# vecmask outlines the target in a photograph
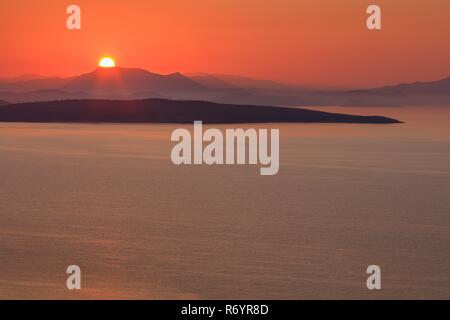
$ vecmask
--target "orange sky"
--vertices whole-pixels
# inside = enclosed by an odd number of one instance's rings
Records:
[[[442,0],[263,0],[79,0],[75,1],[55,0],[0,0],[0,76],[12,76],[27,73],[50,75],[72,75],[90,71],[95,68],[98,58],[106,54],[114,55],[119,66],[140,67],[159,73],[182,72],[197,72],[238,74],[287,82],[328,86],[364,86],[437,79],[450,75],[450,1]],[[369,31],[366,27],[366,9],[369,4],[379,4],[383,11],[383,31]],[[66,7],[71,4],[78,4],[82,10],[82,31],[70,31],[66,29]]]

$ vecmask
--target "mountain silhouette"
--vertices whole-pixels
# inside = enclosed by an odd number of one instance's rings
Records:
[[[33,91],[46,90],[51,90],[58,89],[62,86],[67,82],[73,78],[70,78],[46,77],[48,78],[31,79],[27,80],[11,81],[6,81],[0,82],[0,91],[6,93],[20,93]]]
[[[263,106],[228,105],[199,101],[179,101],[159,99],[149,99],[145,100],[124,101],[94,100],[72,100],[16,104],[0,106],[0,122],[106,122],[129,123],[192,123],[196,120],[201,120],[206,123],[254,123],[277,122],[308,122],[331,123],[377,123],[381,124],[398,123],[399,121],[390,118],[378,116],[360,116],[322,112],[305,109]]]
[[[386,86],[376,89],[370,90],[374,92],[387,93],[392,93],[415,94],[439,94],[448,95],[450,92],[450,77],[436,81],[428,82],[418,82],[407,84],[402,84],[390,86]]]
[[[313,90],[267,80],[256,80],[245,77],[225,75],[193,74],[189,77],[178,73],[163,75],[136,68],[117,68],[98,68],[91,72],[67,78],[49,78],[0,82],[0,99],[13,103],[73,99],[90,99],[133,100],[153,98],[160,98],[182,100],[199,100],[229,104],[257,105],[292,106],[390,106],[413,105],[419,106],[438,105],[450,105],[450,78],[429,82],[420,82],[369,89],[349,90]]]
[[[192,74],[188,74],[188,77],[191,79],[207,88],[212,89],[223,89],[221,90],[230,89],[235,89],[240,87],[236,86],[228,82],[223,80],[216,76],[202,73],[194,73]]]
[[[161,93],[187,91],[200,91],[206,88],[179,73],[175,73],[167,75],[162,75],[150,72],[142,69],[134,68],[97,68],[95,71],[75,77],[59,88],[65,91],[76,92],[96,93],[103,94],[132,94],[141,91],[149,90]]]
[[[335,103],[336,105],[351,106],[407,106],[450,105],[450,77],[436,81],[428,82],[419,82],[407,84],[402,84],[371,89],[339,91],[335,92],[328,92],[316,94],[316,97],[326,103]]]

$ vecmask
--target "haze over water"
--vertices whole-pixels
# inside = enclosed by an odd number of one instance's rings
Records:
[[[327,124],[264,124],[255,126],[280,128],[280,172],[275,176],[260,176],[258,166],[174,166],[170,159],[170,134],[178,125],[54,124],[0,123],[0,298],[121,298],[156,299],[167,298],[244,299],[363,298],[448,298],[450,291],[450,142],[450,108],[331,108],[322,110],[360,114],[377,114],[394,117],[407,123],[391,125]],[[372,292],[366,289],[366,267],[377,263],[382,269],[382,291]],[[73,264],[80,265],[82,272],[82,290],[77,292],[66,290],[66,267]]]

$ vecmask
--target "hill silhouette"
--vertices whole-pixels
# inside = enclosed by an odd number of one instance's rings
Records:
[[[186,77],[179,73],[175,73],[167,75],[162,75],[150,72],[142,69],[134,68],[124,68],[117,67],[113,68],[97,68],[94,72],[83,74],[72,79],[63,85],[60,89],[73,92],[99,93],[102,94],[108,93],[113,94],[121,93],[126,94],[130,94],[141,91],[150,90],[162,93],[168,92],[193,91],[206,90],[203,86]]]
[[[309,122],[332,123],[399,123],[395,119],[379,116],[361,116],[331,113],[294,108],[259,106],[229,105],[198,101],[179,101],[159,99],[149,99],[145,100],[123,101],[93,100],[71,100],[14,104],[0,107],[0,122],[106,122],[129,123],[191,123],[196,120],[201,120],[206,123],[247,123],[282,122]]]
[[[115,67],[116,68],[98,68],[88,73],[66,78],[49,77],[40,79],[23,77],[21,81],[0,81],[0,100],[5,100],[13,103],[70,99],[134,100],[142,99],[157,98],[183,100],[198,100],[229,104],[291,106],[387,106],[410,105],[422,106],[437,105],[450,105],[450,78],[429,82],[420,82],[369,89],[341,90],[320,90],[279,83],[268,80],[256,80],[245,77],[226,75],[193,74],[186,76],[179,73],[164,75],[150,72],[144,69]]]
[[[349,105],[353,106],[366,105],[393,106],[400,105],[415,105],[419,106],[436,105],[450,105],[450,77],[436,81],[428,82],[419,82],[389,86],[371,89],[357,90],[351,90],[324,94],[321,98],[326,98],[335,103],[341,105]]]

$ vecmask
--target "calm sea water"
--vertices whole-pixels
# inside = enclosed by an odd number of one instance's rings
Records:
[[[302,124],[264,125],[258,126],[281,128],[280,173],[275,176],[260,176],[258,166],[173,166],[170,159],[172,125],[4,124],[0,124],[0,299],[32,298],[197,299],[399,298],[450,298],[450,108],[322,108],[330,111],[393,116],[407,123],[392,125]],[[366,289],[366,267],[373,263],[382,267],[382,291],[372,292]],[[65,269],[74,263],[82,269],[82,291],[67,291]]]

